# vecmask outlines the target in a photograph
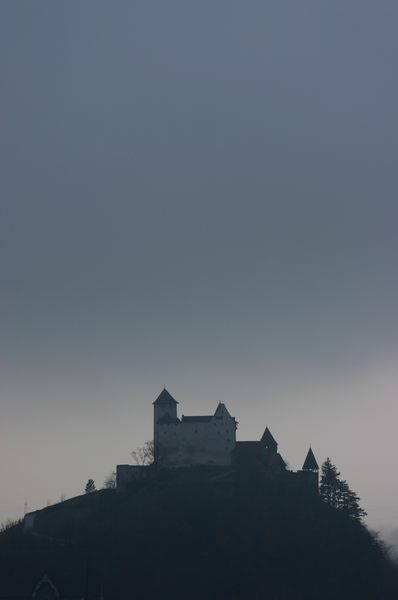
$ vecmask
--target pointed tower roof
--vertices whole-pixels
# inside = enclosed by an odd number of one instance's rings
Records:
[[[225,413],[229,416],[231,416],[229,412],[224,403],[219,402],[219,403],[214,414],[215,415],[219,414],[221,412],[227,412]]]
[[[268,446],[277,446],[277,442],[276,441],[272,435],[267,426],[266,428],[263,435],[261,439],[261,442],[265,443]]]
[[[302,470],[307,470],[318,471],[319,467],[312,450],[311,447],[310,447],[303,465]]]
[[[153,403],[154,405],[157,404],[178,404],[178,403],[165,388],[164,388],[160,394]]]

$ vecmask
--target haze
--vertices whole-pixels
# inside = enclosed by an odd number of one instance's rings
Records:
[[[320,463],[329,455],[361,499],[372,528],[398,528],[396,464],[398,357],[397,297],[397,212],[398,86],[396,74],[398,5],[394,0],[270,1],[145,2],[88,0],[84,2],[2,1],[0,9],[0,145],[1,265],[0,457],[1,487],[0,520],[22,516],[26,500],[29,510],[81,493],[89,476],[100,486],[117,463],[131,462],[130,451],[152,437],[152,402],[165,384],[185,414],[208,414],[222,401],[239,422],[238,439],[258,439],[268,424],[291,468],[300,468],[310,443]]]

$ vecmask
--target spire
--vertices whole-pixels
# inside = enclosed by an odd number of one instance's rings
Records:
[[[219,402],[219,403],[214,414],[215,415],[217,415],[223,413],[223,412],[227,414],[226,415],[230,417],[231,416],[224,403]]]
[[[278,445],[276,441],[267,426],[266,428],[263,435],[261,439],[261,442],[268,448],[276,451]]]
[[[313,452],[310,445],[310,447],[305,460],[302,469],[304,471],[318,471],[319,467],[316,460]]]
[[[164,388],[160,394],[157,398],[153,403],[154,405],[163,404],[174,404],[174,405],[178,404],[178,403],[164,387]]]

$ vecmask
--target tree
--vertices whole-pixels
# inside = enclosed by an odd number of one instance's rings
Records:
[[[135,463],[136,464],[142,466],[149,465],[154,462],[154,443],[152,440],[145,442],[144,446],[136,448],[136,450],[132,451],[131,454]]]
[[[85,490],[84,490],[86,494],[96,491],[96,488],[95,483],[93,479],[88,479],[87,484],[86,482]]]
[[[329,456],[322,465],[321,471],[320,490],[320,496],[322,500],[332,507],[337,508],[337,498],[340,482],[339,478],[340,474],[337,469],[332,463]]]
[[[360,521],[367,513],[359,506],[359,496],[349,488],[347,481],[340,479],[340,473],[332,463],[328,457],[322,466],[320,485],[320,496],[323,501],[330,506],[344,513],[353,520]]]
[[[108,475],[104,482],[104,488],[109,489],[115,489],[116,487],[116,473],[114,470],[112,473]]]
[[[345,513],[351,518],[359,522],[367,513],[360,507],[359,502],[360,498],[356,493],[352,491],[346,481],[342,480],[344,481],[340,481],[338,492],[338,509]]]
[[[20,518],[19,520],[15,519],[16,520],[11,519],[7,519],[6,521],[0,524],[0,533],[2,533],[16,526],[17,525],[22,523],[22,521]]]

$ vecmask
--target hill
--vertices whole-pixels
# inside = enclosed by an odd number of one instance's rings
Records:
[[[18,579],[30,580],[24,587],[32,590],[42,575],[47,574],[61,592],[61,597],[75,597],[114,599],[127,598],[190,598],[197,599],[336,600],[390,600],[398,598],[398,573],[379,543],[363,525],[324,505],[317,497],[302,490],[295,494],[281,481],[269,481],[252,477],[225,481],[144,481],[123,494],[110,489],[93,493],[44,509],[37,514],[33,532],[24,534],[22,524],[0,534],[0,598],[17,598]],[[69,585],[68,596],[60,588]],[[65,570],[70,573],[65,584]]]

